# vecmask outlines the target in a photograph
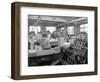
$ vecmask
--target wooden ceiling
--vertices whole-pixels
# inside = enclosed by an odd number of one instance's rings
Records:
[[[76,17],[62,16],[53,16],[39,15],[28,15],[28,25],[30,26],[37,25],[42,26],[40,25],[47,26],[61,26],[65,25],[70,26],[73,24],[80,24],[87,23],[87,18],[85,17]]]

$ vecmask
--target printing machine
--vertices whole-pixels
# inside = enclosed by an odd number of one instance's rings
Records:
[[[71,46],[67,49],[62,49],[62,51],[64,55],[64,59],[67,63],[68,64],[87,64],[88,63],[87,58],[88,58],[87,53],[88,53],[87,46],[87,41],[86,40],[76,39],[72,45],[71,43]]]

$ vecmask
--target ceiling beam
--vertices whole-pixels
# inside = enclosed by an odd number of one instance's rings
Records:
[[[73,24],[83,24],[88,22],[87,19],[88,18],[77,18],[79,19],[75,19],[71,21],[64,23],[59,24],[56,26],[68,25],[66,26],[71,26]]]

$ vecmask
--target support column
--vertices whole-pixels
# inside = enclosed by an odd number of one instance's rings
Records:
[[[78,24],[74,24],[74,33],[77,37],[77,34],[81,33],[80,32],[80,25]]]
[[[67,27],[69,26],[65,25],[64,26],[63,35],[67,35],[68,34],[68,30]]]
[[[41,25],[41,30],[42,32],[46,32],[46,26],[45,25]]]
[[[56,26],[56,31],[59,32],[60,32],[60,26]]]

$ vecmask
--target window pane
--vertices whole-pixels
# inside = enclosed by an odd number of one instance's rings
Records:
[[[88,30],[88,24],[83,24],[81,25],[80,26],[80,32],[86,32],[87,34]]]
[[[41,30],[40,26],[30,26],[29,28],[29,32],[30,32],[34,31],[37,35],[37,32],[40,32]]]
[[[68,34],[72,35],[73,33],[74,35],[74,26],[70,26],[69,28],[68,26]]]
[[[53,33],[55,30],[56,32],[56,27],[46,27],[46,31],[50,31],[48,32]]]

